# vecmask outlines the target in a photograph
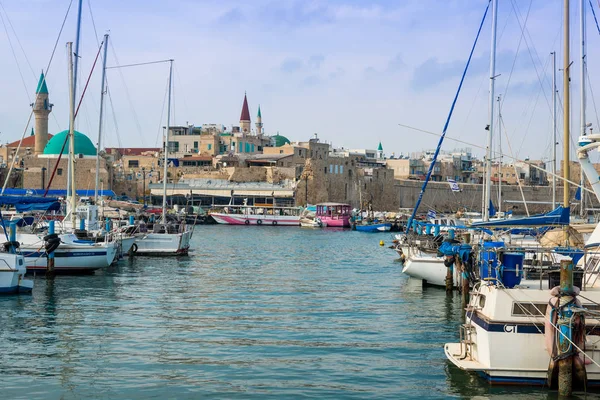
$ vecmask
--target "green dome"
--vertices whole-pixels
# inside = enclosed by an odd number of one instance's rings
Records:
[[[96,156],[97,152],[95,147],[90,139],[85,135],[75,130],[75,155],[81,154],[85,156]],[[53,136],[48,142],[43,152],[44,155],[58,155],[70,131],[66,130]],[[64,148],[63,154],[68,154],[69,146],[68,141]]]
[[[274,146],[274,147],[278,147],[282,146],[286,144],[290,144],[290,143],[289,139],[284,136],[278,134],[276,135],[271,137],[272,142]]]

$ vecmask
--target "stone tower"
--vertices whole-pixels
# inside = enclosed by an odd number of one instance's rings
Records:
[[[52,110],[53,104],[49,104],[49,98],[48,91],[44,74],[42,71],[37,87],[35,101],[32,105],[35,118],[35,127],[34,131],[35,135],[35,154],[37,155],[42,154],[47,143],[48,139],[48,123],[49,115]]]
[[[263,126],[261,113],[260,106],[259,104],[258,109],[256,124],[256,134],[260,136],[264,135],[263,134]]]
[[[251,123],[249,110],[246,93],[245,92],[244,99],[241,113],[240,122],[240,128],[243,133],[250,133],[251,127]]]

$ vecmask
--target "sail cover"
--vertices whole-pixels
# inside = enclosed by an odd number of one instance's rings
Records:
[[[14,196],[0,195],[0,205],[5,205],[14,206],[18,212],[35,211],[47,211],[60,210],[60,204],[56,198],[24,196]]]
[[[477,222],[470,225],[473,227],[487,227],[491,228],[498,227],[532,226],[563,225],[568,225],[570,217],[570,208],[560,206],[548,213],[544,214],[533,215],[528,217],[518,218],[512,218],[500,220],[483,222]]]

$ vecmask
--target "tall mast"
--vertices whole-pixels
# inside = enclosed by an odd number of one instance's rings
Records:
[[[563,75],[563,139],[563,176],[565,179],[563,189],[563,206],[566,208],[570,206],[570,188],[569,184],[570,174],[570,162],[569,164],[570,155],[570,73],[569,69],[570,65],[570,39],[569,0],[564,0],[564,22],[563,20],[564,34]]]
[[[484,210],[483,221],[489,221],[489,207],[491,196],[491,173],[492,143],[494,123],[494,105],[495,99],[494,94],[496,73],[495,75],[496,59],[496,42],[497,20],[497,9],[498,7],[497,0],[492,0],[492,25],[491,46],[490,69],[489,100],[489,116],[488,137],[486,153],[486,172],[484,192]]]
[[[585,0],[580,0],[580,80],[581,84],[580,91],[580,113],[581,135],[585,137],[587,128],[586,119],[586,62],[586,24],[585,20],[586,10],[586,4]],[[584,175],[583,168],[580,168],[580,182],[581,192],[580,199],[580,216],[584,217],[585,210],[584,205],[584,196],[585,194],[583,189],[584,183]]]
[[[75,46],[73,79],[72,82],[74,95],[71,99],[72,106],[75,108],[76,99],[78,66],[81,25],[82,0],[78,0],[78,8],[76,30]],[[74,170],[70,167],[73,167],[69,161],[67,171],[67,182],[75,181],[74,174]],[[72,187],[68,182],[67,187],[67,197],[76,195],[76,193],[72,191]],[[69,54],[73,54],[72,50]]]
[[[106,74],[107,50],[109,35],[105,33],[104,38],[103,67],[102,71],[101,90],[99,120],[98,138],[97,147],[96,166],[95,181],[95,190],[94,199],[96,205],[98,201],[99,176],[100,160],[100,152],[102,140],[102,130],[103,118],[104,98],[105,92]]]
[[[68,60],[69,80],[70,107],[69,112],[69,155],[68,160],[70,172],[70,180],[68,183],[68,187],[70,187],[71,193],[68,199],[70,206],[71,220],[73,229],[76,229],[76,203],[75,180],[75,170],[74,149],[75,145],[74,140],[75,105],[74,99],[75,97],[73,52],[72,47],[72,42],[68,42],[67,46],[69,58]]]
[[[502,153],[502,149],[501,144],[502,140],[501,131],[502,118],[501,111],[501,96],[499,95],[497,99],[498,103],[498,148],[499,156],[498,161],[499,165],[498,178],[499,176],[498,187],[498,212],[502,212]]]
[[[163,164],[164,162],[163,185],[163,193],[162,216],[162,222],[166,224],[166,210],[167,182],[167,178],[168,169],[167,171],[168,155],[168,143],[170,126],[171,104],[172,80],[173,61],[171,58],[170,63],[168,86],[168,96],[167,117],[167,121],[165,137],[164,150],[164,157]]]
[[[552,63],[553,67],[552,80],[552,103],[553,107],[552,124],[552,129],[553,133],[552,138],[552,182],[552,209],[556,209],[556,173],[557,153],[556,149],[557,145],[557,102],[556,95],[557,91],[556,80],[556,52],[552,52]]]

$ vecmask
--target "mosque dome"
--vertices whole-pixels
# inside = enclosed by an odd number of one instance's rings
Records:
[[[274,147],[278,147],[282,146],[286,144],[290,144],[290,140],[284,136],[278,134],[273,136],[272,135],[271,140],[272,142]]]
[[[84,156],[96,156],[97,152],[95,147],[91,140],[85,135],[77,131],[74,132],[75,144],[75,155],[81,154]],[[61,151],[63,144],[68,136],[69,131],[65,130],[53,136],[48,142],[43,152],[44,155],[58,155]],[[62,153],[64,154],[68,154],[69,147],[69,143],[67,142]]]

